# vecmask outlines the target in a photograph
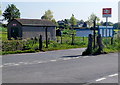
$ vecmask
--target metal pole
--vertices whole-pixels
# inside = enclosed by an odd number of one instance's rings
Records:
[[[106,39],[107,37],[107,31],[108,21],[108,17],[106,17]]]
[[[47,26],[45,29],[45,33],[46,37],[45,35],[46,39],[46,48],[48,48],[48,41],[47,30]]]

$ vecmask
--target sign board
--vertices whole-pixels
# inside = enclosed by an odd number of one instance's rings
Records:
[[[81,37],[88,37],[89,34],[93,34],[93,31],[89,29],[75,29],[76,31],[76,36]]]
[[[106,30],[106,26],[99,26],[98,30],[98,34],[101,34],[102,37],[113,37],[114,33],[114,27],[112,26],[108,26]],[[107,36],[106,34],[107,31]]]
[[[112,8],[103,8],[103,13],[102,11],[103,17],[111,17],[112,12]]]

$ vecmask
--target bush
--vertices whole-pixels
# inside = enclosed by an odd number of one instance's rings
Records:
[[[22,50],[23,48],[23,42],[20,40],[4,40],[6,41],[2,41],[2,51],[11,51]]]
[[[0,27],[0,31],[3,32],[7,32],[7,28],[4,27]]]

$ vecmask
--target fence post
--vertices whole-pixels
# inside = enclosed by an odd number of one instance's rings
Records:
[[[113,37],[111,37],[111,46],[113,43]]]
[[[39,40],[39,50],[42,51],[42,35],[40,35]]]
[[[74,45],[74,34],[72,34],[72,41],[71,45]]]
[[[84,41],[84,35],[83,37],[83,43]]]
[[[62,43],[62,34],[61,36],[61,45]]]
[[[88,47],[89,51],[93,52],[92,51],[92,46],[93,38],[92,34],[89,34],[88,43]]]

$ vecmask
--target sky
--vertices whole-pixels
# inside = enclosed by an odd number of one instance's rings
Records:
[[[102,21],[106,21],[106,19],[102,17],[102,9],[105,8],[112,8],[112,17],[108,18],[108,21],[110,21],[114,23],[118,22],[118,1],[120,0],[78,0],[80,1],[76,0],[68,0],[70,1],[66,0],[67,1],[63,0],[33,0],[5,0],[1,2],[2,6],[1,8],[3,13],[4,11],[8,5],[9,4],[15,4],[18,9],[19,9],[21,14],[21,18],[39,19],[40,19],[43,14],[44,14],[46,10],[50,9],[53,13],[53,15],[56,20],[56,21],[64,19],[70,19],[70,17],[71,17],[73,13],[75,17],[75,18],[79,20],[83,19],[84,21],[88,20],[88,17],[93,13],[97,15],[100,19]],[[2,16],[1,18],[3,18]]]

